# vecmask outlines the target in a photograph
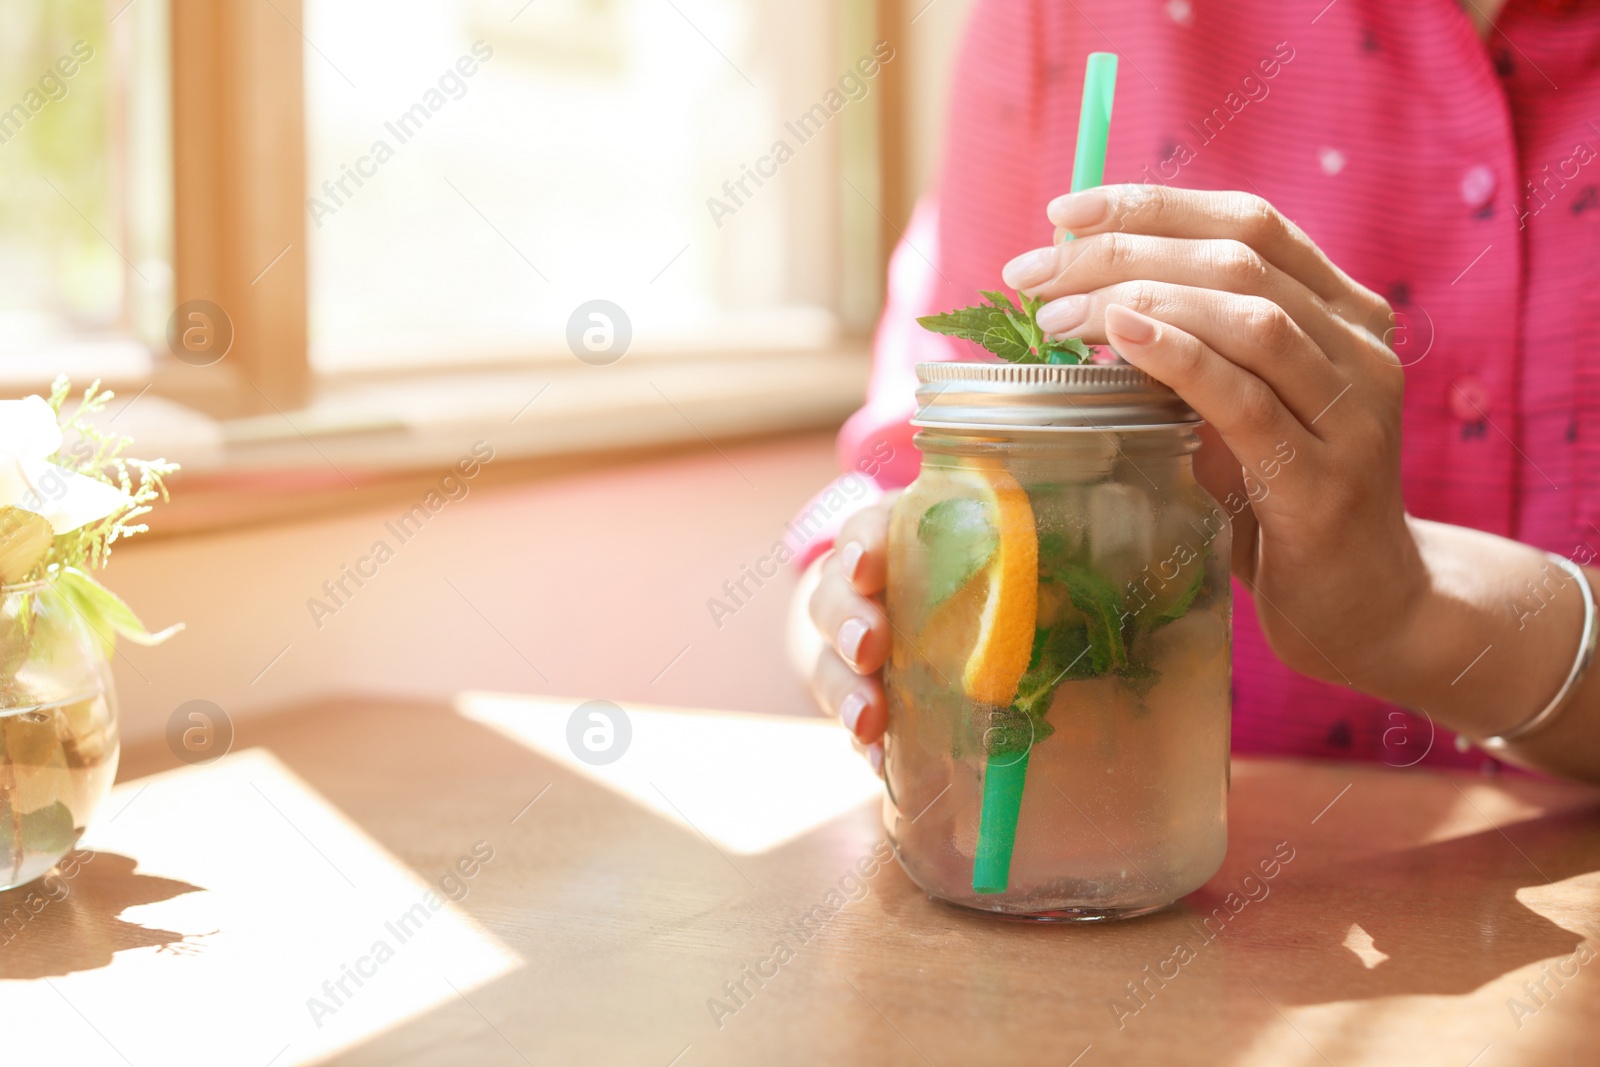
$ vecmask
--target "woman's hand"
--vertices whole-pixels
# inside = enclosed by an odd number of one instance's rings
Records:
[[[1404,510],[1400,478],[1402,369],[1381,335],[1393,322],[1386,302],[1345,275],[1296,227],[1258,196],[1140,185],[1105,186],[1057,198],[1048,207],[1049,219],[1078,239],[1019,255],[1002,272],[1008,285],[1049,301],[1038,317],[1047,332],[1107,344],[1130,363],[1173,388],[1206,420],[1233,457],[1220,456],[1214,438],[1203,450],[1198,472],[1234,518],[1234,571],[1254,593],[1258,617],[1274,651],[1289,667],[1324,679],[1358,684],[1365,664],[1382,655],[1385,636],[1397,632],[1427,593],[1428,578]]]
[[[833,551],[819,562],[820,574],[808,604],[809,616],[823,641],[809,679],[813,695],[824,712],[836,715],[863,749],[874,770],[881,772],[883,751],[881,741],[887,725],[887,705],[880,671],[891,649],[892,635],[883,604],[887,567],[888,514],[898,493],[891,493],[845,522]]]

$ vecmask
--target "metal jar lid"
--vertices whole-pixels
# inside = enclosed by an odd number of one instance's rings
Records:
[[[1120,430],[1195,425],[1203,421],[1176,393],[1140,370],[1125,364],[1062,365],[960,362],[918,363],[917,411],[910,424],[917,427],[952,429]]]

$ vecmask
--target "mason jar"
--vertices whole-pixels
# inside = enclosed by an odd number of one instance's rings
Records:
[[[72,603],[48,580],[0,587],[0,890],[26,884],[48,873],[76,844],[114,783],[120,749],[111,676],[103,650]]]
[[[885,747],[886,830],[909,877],[933,897],[981,911],[1034,919],[1098,920],[1128,917],[1160,908],[1206,883],[1224,859],[1230,742],[1231,616],[1230,514],[1197,483],[1192,464],[1200,418],[1170,390],[1129,365],[919,364],[915,443],[924,456],[919,476],[897,500],[890,520],[887,601],[894,637],[885,677],[890,715]]]

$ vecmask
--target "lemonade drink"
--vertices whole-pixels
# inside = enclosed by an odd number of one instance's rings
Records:
[[[890,711],[885,763],[887,828],[904,868],[929,894],[969,908],[1035,918],[1104,919],[1144,913],[1197,888],[1219,867],[1225,850],[1230,700],[1229,514],[1196,483],[1192,468],[1196,419],[1167,392],[1128,367],[991,368],[941,365],[919,418],[923,471],[898,501],[891,520],[888,610],[896,636],[885,675]],[[1008,777],[1021,792],[1008,814],[996,800],[996,784]]]

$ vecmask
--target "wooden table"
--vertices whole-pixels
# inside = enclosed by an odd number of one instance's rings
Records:
[[[1269,760],[1235,761],[1228,862],[1206,887],[1163,914],[1117,925],[1074,927],[995,922],[928,901],[890,861],[856,886],[846,876],[882,842],[873,780],[828,723],[630,707],[631,742],[615,763],[589,767],[565,741],[574,701],[464,694],[451,708],[350,698],[293,711],[242,727],[232,754],[207,767],[180,766],[163,746],[127,752],[123,780],[83,844],[94,855],[0,938],[0,1034],[7,1063],[290,1066],[296,1064],[1026,1064],[1592,1064],[1600,1010],[1600,965],[1593,965],[1600,905],[1600,792],[1565,783]],[[770,958],[781,941],[793,955],[758,985],[744,971]],[[1293,853],[1269,883],[1244,882],[1261,859]],[[1212,940],[1201,925],[1232,894],[1237,908]],[[815,915],[808,941],[795,923]],[[1193,958],[1170,963],[1181,941]],[[22,896],[0,898],[13,916]]]

